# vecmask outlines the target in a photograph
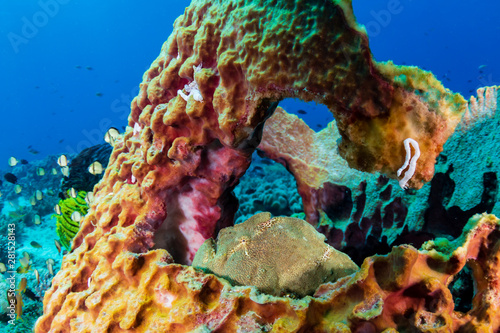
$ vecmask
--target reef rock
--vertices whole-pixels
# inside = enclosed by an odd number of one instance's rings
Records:
[[[356,272],[359,268],[348,256],[325,243],[325,236],[319,233],[309,224],[303,220],[297,218],[277,217],[271,218],[271,213],[259,213],[241,224],[223,229],[219,234],[216,243],[212,238],[205,241],[196,254],[192,266],[226,279],[235,285],[252,286],[265,293],[278,296],[282,295],[293,294],[303,297],[314,292],[320,284],[333,281]]]

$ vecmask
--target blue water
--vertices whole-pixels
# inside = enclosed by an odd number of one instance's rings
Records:
[[[3,126],[0,136],[0,141],[4,143],[0,152],[0,168],[6,168],[9,155],[30,160],[50,154],[58,154],[62,152],[74,152],[102,142],[103,135],[111,125],[120,128],[126,125],[130,102],[136,94],[144,72],[159,53],[163,43],[171,33],[174,19],[182,14],[189,1],[115,1],[108,2],[71,0],[63,5],[59,5],[58,12],[41,25],[36,32],[29,34],[26,43],[12,44],[8,38],[9,31],[23,37],[24,17],[33,23],[34,14],[38,19],[44,10],[37,1],[11,1],[0,10],[1,57],[0,80]],[[41,153],[35,155],[29,152],[29,145]]]
[[[120,129],[125,126],[130,101],[136,93],[143,73],[158,54],[162,44],[171,33],[174,20],[183,12],[189,1],[102,1],[60,0],[58,7],[44,5],[55,1],[11,1],[4,1],[0,10],[0,97],[2,101],[1,112],[3,123],[0,140],[3,144],[0,150],[0,169],[6,169],[9,156],[31,160],[39,159],[49,154],[71,153],[101,142],[105,132],[111,125]],[[429,1],[393,0],[387,1],[355,0],[353,5],[359,21],[366,25],[375,58],[380,61],[392,59],[398,64],[416,65],[434,72],[450,90],[459,92],[468,98],[477,87],[500,83],[500,65],[498,61],[498,37],[500,30],[500,3],[492,1]],[[311,127],[326,123],[328,115],[315,116],[310,105],[306,118]],[[308,107],[287,102],[291,112]]]

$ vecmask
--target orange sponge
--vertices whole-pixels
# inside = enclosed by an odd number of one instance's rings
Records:
[[[410,137],[418,142],[422,152],[409,186],[418,187],[433,176],[435,159],[465,110],[464,98],[447,90],[429,73],[416,68],[376,63],[371,56],[365,30],[355,22],[350,1],[298,0],[267,1],[257,0],[194,1],[175,22],[174,31],[163,46],[160,54],[143,76],[139,94],[132,102],[128,128],[123,137],[117,139],[104,176],[94,189],[95,198],[74,240],[72,252],[64,258],[62,266],[44,300],[44,314],[37,323],[36,332],[159,331],[177,332],[197,330],[231,331],[245,323],[267,330],[271,325],[276,331],[299,330],[308,331],[342,329],[361,325],[394,326],[394,319],[377,316],[392,287],[362,301],[364,289],[343,287],[344,279],[335,288],[340,296],[322,300],[268,299],[257,296],[251,288],[234,289],[217,278],[171,262],[190,264],[202,243],[232,222],[238,204],[231,191],[249,166],[251,154],[259,144],[264,123],[282,98],[293,97],[325,104],[335,116],[341,139],[339,150],[350,166],[367,171],[380,171],[394,177],[405,160],[403,141]],[[412,262],[405,259],[419,257],[417,250],[405,248],[402,257],[404,276],[427,271],[412,270]],[[360,271],[370,292],[375,282],[372,267],[368,265]],[[432,280],[425,290],[435,290],[438,286]],[[449,303],[443,303],[439,311],[449,310]]]

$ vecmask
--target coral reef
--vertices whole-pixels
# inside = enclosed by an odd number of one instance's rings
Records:
[[[53,241],[57,238],[56,231],[56,219],[52,218],[54,207],[59,200],[58,194],[61,186],[62,176],[57,162],[58,156],[48,156],[43,159],[37,160],[21,160],[14,166],[10,166],[7,171],[17,176],[17,185],[21,186],[18,194],[14,189],[14,185],[4,180],[0,185],[0,191],[2,196],[0,218],[0,262],[6,265],[8,271],[13,271],[15,276],[14,289],[19,288],[19,284],[23,278],[27,279],[26,290],[22,293],[23,305],[21,318],[16,320],[15,308],[13,311],[14,325],[8,321],[13,319],[5,314],[7,298],[5,278],[13,276],[11,272],[0,273],[0,291],[3,296],[0,300],[0,332],[31,332],[36,321],[43,311],[43,295],[50,286],[53,275],[48,272],[46,261],[53,258],[55,262],[52,268],[55,273],[58,269],[62,258]],[[29,264],[30,269],[24,273],[16,273],[16,269],[21,266],[20,261],[25,255],[29,255],[30,259]],[[40,278],[38,285],[34,269],[38,271]],[[12,241],[12,236],[15,240],[15,247]],[[7,260],[14,257],[14,262]],[[15,231],[11,226],[15,224]]]
[[[349,257],[324,243],[325,237],[306,222],[298,218],[280,217],[271,218],[271,213],[260,213],[241,224],[221,230],[216,242],[212,239],[205,241],[196,254],[192,266],[224,278],[233,284],[247,286],[255,286],[259,291],[272,295],[278,296],[291,294],[303,297],[314,292],[321,283],[335,281],[358,270],[358,266],[351,261]]]
[[[41,300],[43,300],[45,294],[50,287],[51,285],[53,276],[47,271],[43,271],[43,273],[40,273],[39,282],[34,288],[34,292],[36,296],[37,297]]]
[[[5,181],[0,184],[0,192],[2,199],[0,202],[1,209],[0,214],[0,262],[7,263],[9,243],[8,240],[8,225],[12,223],[16,225],[16,234],[25,236],[31,228],[41,228],[41,225],[36,225],[37,218],[40,217],[40,223],[44,223],[44,216],[53,212],[54,205],[59,201],[57,194],[60,189],[62,176],[59,170],[56,156],[49,156],[42,160],[30,161],[26,164],[19,163],[8,171],[16,175],[18,179],[17,184],[21,186],[21,190],[18,194],[14,190],[14,184]],[[42,195],[41,201],[35,198],[36,191],[40,191]],[[36,170],[44,170],[45,175],[39,175]],[[16,241],[21,242],[20,237]]]
[[[9,305],[8,300],[7,298],[2,296],[0,299],[0,317],[3,317],[8,313],[9,309]],[[7,295],[7,294],[9,287],[8,283],[3,274],[0,274],[0,294],[3,295]]]
[[[23,308],[23,315],[21,319],[16,319],[14,325],[8,324],[5,326],[0,326],[0,333],[23,333],[32,332],[35,325],[36,320],[42,315],[42,308],[39,301],[34,301],[25,297]]]
[[[54,205],[58,202],[57,194],[60,187],[62,176],[59,170],[56,156],[49,156],[43,160],[31,161],[25,165],[20,163],[8,170],[17,177],[17,183],[21,189],[18,194],[14,189],[15,185],[5,181],[0,184],[0,191],[2,199],[2,213],[5,215],[11,215],[16,211],[19,213],[9,217],[20,220],[23,220],[26,224],[30,225],[34,215],[37,214],[41,216],[52,212]],[[35,193],[38,189],[44,198],[41,200],[35,200],[32,204],[31,199],[35,197]],[[43,170],[43,175],[38,174],[40,170]],[[21,219],[19,215],[25,215]]]
[[[341,140],[337,147],[349,166],[370,172],[379,171],[394,179],[405,160],[404,140],[411,138],[418,142],[422,154],[408,185],[417,188],[433,177],[435,160],[466,108],[464,98],[447,90],[429,73],[416,68],[377,63],[371,58],[366,33],[355,21],[349,1],[199,1],[192,3],[175,23],[174,31],[162,48],[161,53],[144,75],[139,94],[133,101],[127,132],[117,139],[104,176],[94,189],[95,198],[73,242],[73,251],[65,256],[62,265],[44,299],[44,314],[37,323],[36,332],[81,331],[180,331],[230,329],[237,326],[267,329],[316,331],[347,328],[394,327],[401,325],[420,325],[436,319],[436,325],[455,323],[450,316],[452,303],[446,288],[447,279],[456,271],[442,273],[426,266],[431,255],[421,254],[410,246],[398,247],[390,256],[367,259],[354,278],[341,278],[334,284],[319,288],[317,296],[296,300],[259,294],[250,287],[232,287],[223,280],[182,265],[191,263],[202,243],[233,223],[237,203],[232,191],[249,166],[251,154],[259,144],[264,124],[282,98],[295,97],[324,104],[334,113]],[[388,276],[386,262],[398,264]],[[451,260],[455,271],[466,262]],[[425,307],[425,299],[435,299],[439,302]],[[417,290],[405,291],[420,281]],[[403,304],[392,308],[399,296]]]
[[[69,177],[65,177],[61,186],[62,193],[65,192],[72,188],[78,190],[87,192],[92,191],[95,185],[102,178],[103,174],[97,174],[95,175],[88,172],[89,166],[96,161],[100,162],[104,168],[107,166],[112,149],[111,145],[104,143],[87,148],[81,151],[78,155],[69,157],[70,161],[68,165],[69,169]]]
[[[253,154],[251,167],[240,180],[239,185],[234,189],[234,193],[239,202],[239,208],[235,215],[235,224],[241,223],[256,214],[264,211],[268,211],[274,216],[289,216],[303,212],[302,204],[302,200],[297,190],[295,180],[291,174],[279,163],[275,163],[266,159],[259,158],[258,154]]]

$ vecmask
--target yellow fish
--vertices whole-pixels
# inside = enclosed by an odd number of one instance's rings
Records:
[[[104,170],[102,165],[100,162],[96,161],[90,165],[88,169],[89,173],[94,174],[92,175],[97,175],[102,174]]]
[[[15,157],[10,157],[8,161],[9,166],[11,166],[12,167],[17,165],[18,161]]]
[[[85,200],[88,205],[92,204],[93,200],[94,200],[94,196],[93,192],[87,192],[86,197],[85,195]]]
[[[14,191],[17,195],[18,194],[22,191],[22,189],[21,185],[17,184],[14,186]]]
[[[17,268],[16,272],[17,271],[19,273],[24,273],[28,272],[31,268],[31,265],[29,264],[30,258],[29,259],[29,255],[26,251],[24,252],[23,253],[23,257],[19,259],[21,266]]]
[[[20,282],[18,286],[17,292],[21,293],[25,292],[27,285],[27,278],[23,277]]]
[[[31,270],[31,266],[29,264],[27,267],[19,266],[16,270],[16,272],[21,274],[29,272]]]
[[[24,215],[14,211],[10,212],[8,214],[10,218],[14,218],[16,219],[25,217],[24,216]]]
[[[37,269],[34,269],[34,272],[37,283],[38,286],[39,284],[39,273]]]
[[[60,167],[66,167],[68,163],[67,157],[65,155],[61,155],[58,159],[58,161],[57,162]]]
[[[43,194],[40,190],[36,190],[35,194],[35,198],[39,201],[43,199]]]
[[[82,219],[83,218],[81,213],[77,211],[74,211],[71,216],[71,219],[76,222],[80,222]]]
[[[21,319],[22,313],[22,309],[24,304],[23,303],[22,296],[19,292],[17,295],[16,293],[16,319]]]
[[[63,166],[62,168],[61,166],[61,171],[63,175],[63,176],[68,177],[69,177],[69,172],[70,174],[69,167],[67,166]]]
[[[118,130],[116,128],[112,127],[106,132],[106,133],[104,138],[105,142],[109,143],[112,146],[114,146],[117,139],[120,134]]]
[[[45,175],[45,171],[42,167],[38,167],[36,171],[37,175],[39,176],[43,176]]]

